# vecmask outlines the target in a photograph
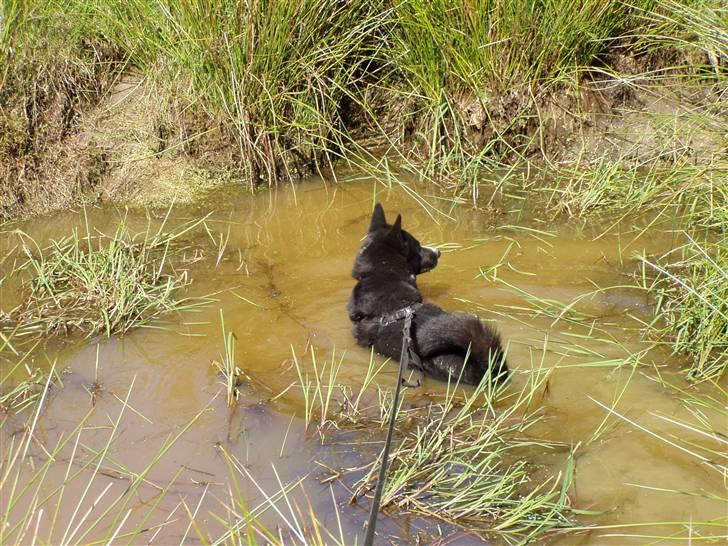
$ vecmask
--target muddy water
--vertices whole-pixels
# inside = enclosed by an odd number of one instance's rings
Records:
[[[145,477],[145,484],[122,508],[119,504],[86,535],[74,536],[84,542],[105,537],[100,529],[130,508],[134,509],[126,523],[153,529],[143,536],[159,544],[198,541],[187,512],[193,513],[201,532],[219,536],[221,528],[212,514],[228,518],[230,473],[220,448],[236,456],[253,478],[239,484],[251,510],[287,483],[304,480],[291,497],[307,512],[309,503],[321,522],[338,535],[339,524],[352,544],[369,510],[366,502],[348,506],[346,482],[320,483],[336,469],[357,467],[368,460],[362,436],[342,431],[322,445],[317,435],[304,433],[301,396],[293,389],[272,401],[298,379],[290,357],[293,351],[309,366],[312,347],[320,359],[346,352],[339,382],[360,385],[370,354],[353,343],[345,306],[353,282],[349,275],[353,257],[366,230],[374,193],[388,211],[401,211],[406,229],[444,252],[439,267],[418,281],[425,298],[450,310],[469,310],[495,321],[507,344],[516,389],[535,366],[556,367],[542,401],[545,417],[535,434],[564,443],[564,453],[536,455],[535,463],[554,473],[563,468],[567,447],[577,445],[576,484],[570,494],[574,507],[596,513],[580,517],[581,523],[605,526],[627,524],[621,528],[603,528],[551,538],[554,544],[644,544],[647,536],[687,535],[690,531],[654,522],[704,521],[725,516],[725,505],[710,495],[725,496],[723,480],[693,457],[614,417],[596,440],[593,435],[608,413],[599,403],[610,405],[620,395],[617,411],[659,435],[684,434],[655,415],[683,418],[689,415],[677,397],[654,381],[653,364],[672,380],[678,362],[665,351],[647,352],[644,369],[614,364],[642,348],[635,318],[647,318],[649,309],[642,293],[620,288],[593,293],[595,288],[628,284],[637,252],[659,253],[677,244],[676,236],[660,222],[643,232],[650,219],[580,223],[547,222],[539,212],[524,213],[516,206],[498,218],[432,198],[427,199],[451,218],[419,206],[407,190],[386,188],[366,180],[331,186],[320,181],[254,196],[225,189],[205,206],[175,210],[170,226],[213,212],[207,223],[215,240],[201,231],[191,236],[186,265],[193,280],[189,296],[210,296],[215,301],[196,311],[169,317],[120,338],[72,343],[36,359],[35,364],[65,369],[64,388],[55,390],[39,427],[38,439],[51,446],[91,411],[82,441],[95,449],[102,449],[127,396],[129,401],[106,460],[85,496],[87,505],[100,495],[101,505],[128,487],[127,472],[142,473],[169,438],[178,438]],[[228,410],[212,361],[222,358],[221,309],[228,329],[237,335],[236,360],[250,377],[237,406]],[[67,212],[20,226],[40,240],[63,235],[82,223],[82,215]],[[378,527],[399,543],[413,543],[420,532],[434,530],[429,523],[415,518],[382,516]],[[70,499],[83,497],[88,479],[68,484],[56,527],[82,520]],[[89,209],[90,224],[110,233],[121,212]],[[68,467],[70,444],[46,478],[46,490],[62,482]],[[270,508],[259,518],[273,529],[291,519],[289,507],[281,500],[279,514]],[[21,297],[10,279],[1,287],[2,307],[8,309]],[[557,321],[548,301],[570,303],[581,296],[576,315],[569,310]],[[448,529],[451,544],[479,544],[482,540]],[[444,384],[426,380],[417,396],[444,391]],[[145,214],[128,213],[128,222],[142,230],[148,221]],[[397,369],[390,365],[380,381],[392,383]],[[85,451],[71,466],[78,467],[90,456]],[[39,536],[51,530],[44,519]],[[9,249],[12,237],[6,234],[3,244]],[[692,496],[664,490],[700,493]]]

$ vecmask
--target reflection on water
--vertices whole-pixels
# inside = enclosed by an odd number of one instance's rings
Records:
[[[675,235],[655,229],[642,233],[638,223],[620,225],[604,234],[605,225],[551,224],[519,213],[505,214],[495,225],[491,217],[463,206],[452,210],[443,204],[451,219],[429,214],[401,189],[384,190],[367,181],[332,186],[319,182],[253,196],[226,190],[205,207],[174,210],[171,223],[180,223],[213,211],[207,227],[191,235],[186,256],[193,283],[189,295],[212,295],[216,302],[195,312],[174,316],[120,338],[65,345],[57,354],[57,368],[70,371],[64,376],[65,387],[56,391],[38,430],[44,441],[66,435],[93,406],[88,387],[97,381],[101,386],[88,424],[96,427],[83,440],[100,448],[127,395],[129,402],[105,467],[86,496],[99,495],[108,484],[120,493],[128,482],[121,475],[143,472],[156,450],[194,421],[147,476],[129,507],[160,503],[147,525],[176,521],[160,530],[156,543],[198,540],[185,511],[195,512],[203,533],[219,534],[219,525],[209,512],[224,513],[230,473],[219,445],[242,461],[256,481],[239,484],[252,509],[283,484],[303,477],[307,500],[323,524],[351,536],[360,532],[369,506],[347,504],[350,494],[340,482],[320,483],[332,470],[359,466],[369,455],[352,446],[362,440],[343,430],[323,446],[317,436],[304,434],[300,399],[292,393],[270,401],[297,380],[290,353],[302,355],[314,346],[321,355],[345,350],[341,381],[359,385],[369,362],[369,352],[354,345],[345,305],[353,284],[349,269],[368,223],[374,189],[388,211],[403,213],[403,226],[424,243],[440,247],[444,254],[438,268],[418,281],[425,298],[449,310],[468,310],[495,321],[508,348],[517,386],[534,365],[556,366],[543,402],[545,418],[535,434],[570,445],[583,444],[577,453],[576,484],[571,496],[574,507],[598,513],[582,521],[600,525],[700,520],[724,516],[725,506],[708,495],[724,495],[722,480],[694,458],[619,420],[610,419],[597,439],[591,440],[608,413],[597,402],[611,406],[619,396],[619,412],[661,434],[676,434],[676,429],[655,414],[679,418],[687,413],[678,399],[650,378],[650,373],[613,363],[643,349],[635,319],[650,311],[642,293],[624,288],[595,292],[595,288],[628,284],[637,251],[659,252],[675,245]],[[235,332],[237,362],[254,380],[244,387],[239,406],[229,411],[212,363],[223,350],[218,309],[223,311],[227,330]],[[645,538],[628,538],[625,533],[655,536],[676,533],[676,527],[651,526],[605,529],[554,538],[558,544],[642,544]],[[40,240],[61,236],[82,223],[82,214],[66,213],[31,221],[21,227]],[[407,544],[427,523],[409,518],[382,516],[378,528]],[[107,210],[88,210],[90,224],[109,233],[121,214]],[[665,351],[647,352],[644,362],[659,364],[666,375],[678,365]],[[8,279],[0,289],[4,310],[23,297]],[[540,462],[545,470],[563,468],[563,456],[544,453]],[[68,457],[50,469],[49,483],[62,483]],[[126,221],[140,230],[148,224],[146,215],[130,212]],[[444,384],[426,380],[420,393],[444,391]],[[480,543],[473,536],[454,534],[452,544]],[[260,519],[274,526],[282,520],[270,509]],[[83,485],[71,485],[65,499],[83,495]],[[75,504],[61,507],[60,521],[70,517]],[[702,493],[706,496],[680,495],[663,489]],[[591,293],[571,309],[560,306]],[[5,235],[3,252],[12,246],[13,236]],[[393,365],[384,374],[391,381],[397,373]],[[332,492],[339,506],[340,523],[333,506]],[[169,485],[169,492],[160,500],[159,491]],[[48,365],[45,356],[35,364]]]

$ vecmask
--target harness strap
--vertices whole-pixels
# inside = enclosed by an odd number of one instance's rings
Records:
[[[381,316],[379,322],[380,326],[386,326],[393,323],[405,318],[409,315],[411,320],[411,316],[424,304],[420,303],[415,303],[400,309],[392,313],[386,314]]]
[[[384,327],[400,320],[405,319],[409,316],[410,322],[417,310],[422,307],[423,303],[414,303],[391,313],[387,314],[381,316],[379,322],[380,327]],[[413,341],[409,333],[409,327],[408,325],[406,339],[403,339],[403,343],[406,344],[408,356],[412,367],[424,373],[421,358],[414,348]],[[403,360],[400,357],[400,362]]]
[[[375,528],[385,481],[389,455],[395,422],[399,404],[400,393],[404,371],[407,367],[410,355],[414,355],[410,335],[410,330],[413,316],[415,312],[423,304],[416,304],[404,308],[391,315],[405,314],[401,317],[396,319],[391,322],[404,318],[403,339],[397,382],[393,399],[393,406],[391,411],[387,435],[382,453],[380,470],[378,479],[367,525],[367,529],[364,546],[373,546],[374,542]],[[384,316],[379,323],[384,325]]]

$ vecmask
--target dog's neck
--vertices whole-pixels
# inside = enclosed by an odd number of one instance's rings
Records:
[[[413,274],[404,276],[391,271],[384,271],[377,270],[364,273],[357,279],[357,284],[354,289],[349,309],[350,313],[350,319],[355,322],[367,319],[379,319],[381,316],[411,305],[422,303],[422,298],[416,283],[416,278]],[[367,294],[367,297],[359,297],[359,294]]]

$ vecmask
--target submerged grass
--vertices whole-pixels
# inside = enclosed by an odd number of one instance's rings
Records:
[[[21,358],[16,364],[7,371],[3,370],[3,375],[0,380],[0,422],[4,421],[7,416],[20,413],[34,405],[44,393],[43,388],[48,382],[48,376],[37,368],[32,368],[26,364],[21,368],[25,358]],[[50,384],[62,384],[59,374],[54,374]],[[24,377],[20,380],[17,375],[19,368],[25,372]]]
[[[13,345],[12,341],[18,330],[17,328],[6,335],[0,333],[0,428],[7,419],[22,412],[28,408],[34,408],[49,385],[62,384],[60,377],[56,372],[51,378],[39,368],[33,366],[32,359],[35,350],[40,342],[38,341],[30,348],[22,352],[18,351]]]
[[[716,382],[709,380],[700,388],[705,392],[698,392],[693,388],[681,387],[658,373],[653,379],[664,388],[679,396],[683,406],[689,413],[690,417],[678,417],[660,412],[651,412],[650,415],[662,422],[674,426],[673,431],[658,433],[622,414],[614,408],[595,400],[592,400],[609,413],[670,447],[688,455],[700,464],[718,473],[725,483],[728,479],[728,441],[720,425],[728,418],[728,410],[722,402],[726,397],[726,389]]]
[[[91,235],[90,230],[81,235],[76,229],[67,237],[52,241],[49,247],[42,249],[27,233],[16,231],[27,259],[14,270],[17,275],[28,274],[31,278],[26,284],[27,300],[7,314],[11,323],[22,324],[21,333],[50,335],[77,331],[89,336],[102,333],[108,336],[124,333],[134,327],[146,324],[164,313],[186,309],[200,304],[178,296],[178,291],[189,283],[186,272],[176,270],[171,262],[177,240],[201,221],[193,222],[171,232],[165,232],[163,223],[155,233],[149,225],[146,232],[133,235],[123,220],[112,235],[101,234]]]
[[[221,362],[213,361],[213,365],[217,368],[219,374],[222,376],[226,394],[226,398],[228,406],[233,406],[240,396],[240,389],[244,372],[237,365],[235,357],[235,346],[237,339],[233,331],[226,331],[223,313],[220,309],[220,318],[222,333],[224,344],[224,350],[221,356]]]
[[[98,104],[120,75],[134,70],[160,94],[157,129],[162,155],[171,130],[178,132],[176,150],[193,155],[221,149],[248,185],[272,184],[326,168],[336,157],[393,176],[382,148],[404,168],[428,180],[470,187],[475,204],[482,174],[512,168],[515,160],[525,162],[543,128],[538,106],[545,97],[575,83],[581,73],[610,72],[608,53],[665,57],[669,71],[724,86],[726,61],[725,8],[720,2],[641,0],[629,3],[601,0],[540,2],[528,0],[457,2],[449,0],[393,2],[294,0],[267,2],[228,0],[207,4],[194,1],[6,0],[0,3],[0,101],[9,106],[0,112],[0,183],[0,216],[4,189],[18,190],[48,140],[73,134],[78,129],[82,105]],[[560,480],[532,483],[526,462],[512,460],[518,451],[541,442],[523,436],[538,416],[529,406],[544,376],[536,371],[531,382],[508,409],[496,409],[499,394],[479,389],[459,397],[454,386],[444,400],[419,409],[406,406],[386,501],[399,509],[519,540],[534,540],[549,528],[568,525],[570,466]],[[686,246],[682,257],[645,258],[644,286],[658,296],[658,316],[647,328],[694,358],[690,377],[715,382],[726,372],[726,240],[714,241],[728,221],[724,162],[691,156],[687,147],[684,156],[673,156],[668,168],[607,157],[556,172],[551,193],[552,210],[583,216],[607,209],[629,214],[649,208],[677,206],[690,212],[690,220],[711,233],[704,241]],[[13,312],[16,321],[35,334],[79,330],[88,335],[122,333],[167,311],[183,309],[191,303],[175,295],[189,280],[169,264],[175,234],[132,235],[124,225],[112,236],[75,233],[44,250],[21,233],[29,256],[22,270],[33,274],[27,302]],[[334,353],[329,363],[313,361],[312,373],[293,355],[304,399],[306,427],[315,426],[322,437],[342,426],[379,430],[392,408],[387,388],[373,388],[379,369],[373,357],[361,390],[342,386],[337,379],[344,357]],[[246,532],[222,538],[244,543],[280,540],[249,517],[245,502],[231,501],[228,514],[245,513],[237,522]],[[0,403],[12,409],[32,408],[48,390],[38,390],[45,378],[30,372],[29,379]],[[531,315],[587,323],[590,319],[574,311],[574,304],[531,298]],[[31,537],[40,512],[32,511],[17,524],[4,513],[0,539],[18,543]],[[225,349],[222,366],[229,405],[238,391],[233,336],[223,326]],[[14,443],[0,474],[6,489],[22,458]],[[716,109],[719,133],[723,98],[697,109]],[[105,167],[102,161],[86,182],[93,188]],[[68,529],[63,542],[81,542],[87,537]],[[294,523],[291,537],[306,537],[301,523]],[[363,477],[360,494],[369,487],[373,474]],[[91,520],[83,516],[73,524],[82,528]],[[54,79],[54,66],[65,67]],[[231,467],[247,470],[230,458]]]
[[[292,359],[299,381],[291,386],[278,396],[283,396],[292,388],[300,389],[303,400],[303,416],[307,433],[313,425],[323,443],[326,439],[327,433],[342,426],[352,429],[368,428],[375,422],[379,428],[384,427],[388,416],[387,398],[391,393],[379,385],[377,380],[379,375],[390,361],[378,363],[373,350],[370,354],[367,370],[358,388],[348,385],[341,381],[339,376],[346,355],[333,349],[330,360],[321,361],[317,359],[315,347],[310,347],[310,366],[292,350]]]
[[[257,544],[256,536],[268,544],[289,544],[292,538],[314,544],[347,544],[339,527],[338,538],[323,526],[310,508],[304,515],[298,506],[286,516],[280,511],[283,501],[290,509],[292,501],[287,496],[301,488],[301,479],[288,484],[279,483],[280,491],[268,494],[261,488],[252,473],[233,455],[221,448],[229,469],[229,504],[222,500],[226,516],[219,516],[213,511],[212,516],[226,531],[216,539],[201,532],[196,519],[208,485],[196,508],[188,506],[188,498],[172,493],[180,483],[181,466],[165,483],[152,477],[155,468],[210,408],[204,407],[185,423],[166,436],[156,451],[150,451],[142,460],[141,466],[126,467],[119,459],[117,452],[130,412],[137,413],[132,404],[133,380],[126,394],[117,399],[122,404],[117,413],[106,415],[104,425],[99,426],[93,417],[97,409],[95,403],[66,431],[57,435],[49,434],[43,423],[52,401],[52,388],[63,387],[54,365],[46,372],[34,372],[31,380],[19,380],[13,374],[32,353],[32,349],[23,355],[8,358],[11,370],[0,378],[0,393],[3,405],[0,425],[0,544],[100,544],[120,541],[156,543],[159,534],[171,526],[175,527],[174,536],[179,538],[177,530],[186,528],[181,543],[196,532],[204,543],[227,544]],[[265,498],[250,509],[241,489],[241,480],[255,484]],[[268,528],[257,519],[267,511],[276,511],[288,527]],[[172,495],[178,501],[170,513],[159,506]],[[0,359],[10,346],[8,337],[0,349]],[[144,502],[137,501],[148,496],[150,486],[152,495]],[[19,404],[4,404],[19,399]]]
[[[338,530],[330,529],[324,525],[312,506],[301,479],[288,484],[283,484],[275,471],[278,487],[277,491],[266,491],[259,482],[236,456],[221,448],[231,477],[227,500],[223,504],[226,516],[213,513],[213,517],[227,529],[222,535],[209,542],[214,545],[225,544],[257,544],[259,539],[265,543],[280,546],[293,543],[320,545],[333,544],[340,546],[357,543],[350,538],[346,537],[342,529],[340,509],[334,494],[333,487],[329,486],[333,508],[338,524]],[[285,528],[271,529],[260,521],[260,516],[268,510],[275,512],[285,524]],[[246,499],[242,492],[243,481],[252,483],[264,500],[254,506]],[[293,493],[298,493],[304,497],[306,504],[302,507],[293,497]],[[209,541],[201,532],[198,537],[204,542]]]
[[[108,435],[100,450],[87,445],[89,435],[93,435],[100,428],[91,424],[92,409],[84,415],[73,430],[57,438],[55,442],[42,443],[38,437],[39,422],[48,403],[50,379],[55,373],[52,368],[38,398],[33,401],[32,414],[20,434],[9,435],[2,443],[2,461],[0,465],[0,492],[4,501],[0,513],[0,543],[45,543],[86,544],[95,536],[104,536],[103,541],[111,543],[118,538],[134,539],[143,536],[153,536],[169,522],[147,526],[147,522],[156,512],[159,501],[168,491],[171,484],[158,488],[160,493],[156,500],[143,507],[135,506],[131,501],[143,485],[147,484],[147,476],[163,456],[198,419],[200,413],[174,435],[168,437],[158,451],[150,457],[148,465],[140,470],[128,469],[114,462],[111,453],[121,431],[121,427],[133,387],[133,383],[123,400],[121,408],[108,427]],[[106,475],[109,465],[123,476],[124,487]],[[65,462],[65,472],[60,484],[52,470],[58,466],[60,460]],[[69,499],[68,489],[73,489],[75,510],[61,510]],[[129,519],[133,511],[138,516],[133,522]]]
[[[725,423],[728,418],[725,403],[728,393],[720,383],[707,379],[698,385],[686,385],[679,379],[657,371],[648,377],[680,400],[684,412],[649,411],[649,416],[631,417],[625,411],[593,399],[591,400],[604,410],[606,415],[617,419],[633,430],[649,436],[662,444],[666,453],[680,453],[696,465],[706,469],[719,483],[728,484],[728,444],[725,433]],[[647,529],[652,526],[668,529],[664,534],[653,534],[630,532],[633,527],[645,527],[644,523],[595,525],[589,529],[593,531],[604,530],[609,532],[603,536],[641,539],[643,543],[655,543],[666,541],[724,543],[727,537],[728,518],[725,514],[714,519],[691,519],[687,521],[655,521],[648,524]],[[677,489],[664,482],[654,483],[636,481],[625,483],[625,486],[673,495],[677,499],[695,497],[724,504],[728,503],[725,487],[714,492],[707,491],[702,487],[693,489],[685,486]]]
[[[600,238],[627,218],[644,214],[653,215],[653,220],[635,238],[641,237],[659,221],[670,219],[676,247],[661,256],[637,256],[643,265],[641,273],[636,275],[635,286],[645,291],[654,305],[654,320],[645,322],[644,333],[651,338],[657,338],[671,345],[674,351],[688,356],[691,362],[687,369],[689,379],[722,378],[728,368],[728,308],[724,307],[727,300],[728,272],[728,165],[723,157],[715,157],[703,164],[691,164],[690,158],[686,156],[670,166],[630,166],[621,161],[613,162],[604,157],[592,165],[561,169],[543,175],[548,181],[537,190],[548,195],[547,207],[556,215],[564,213],[570,217],[594,218],[598,214],[611,219]]]

